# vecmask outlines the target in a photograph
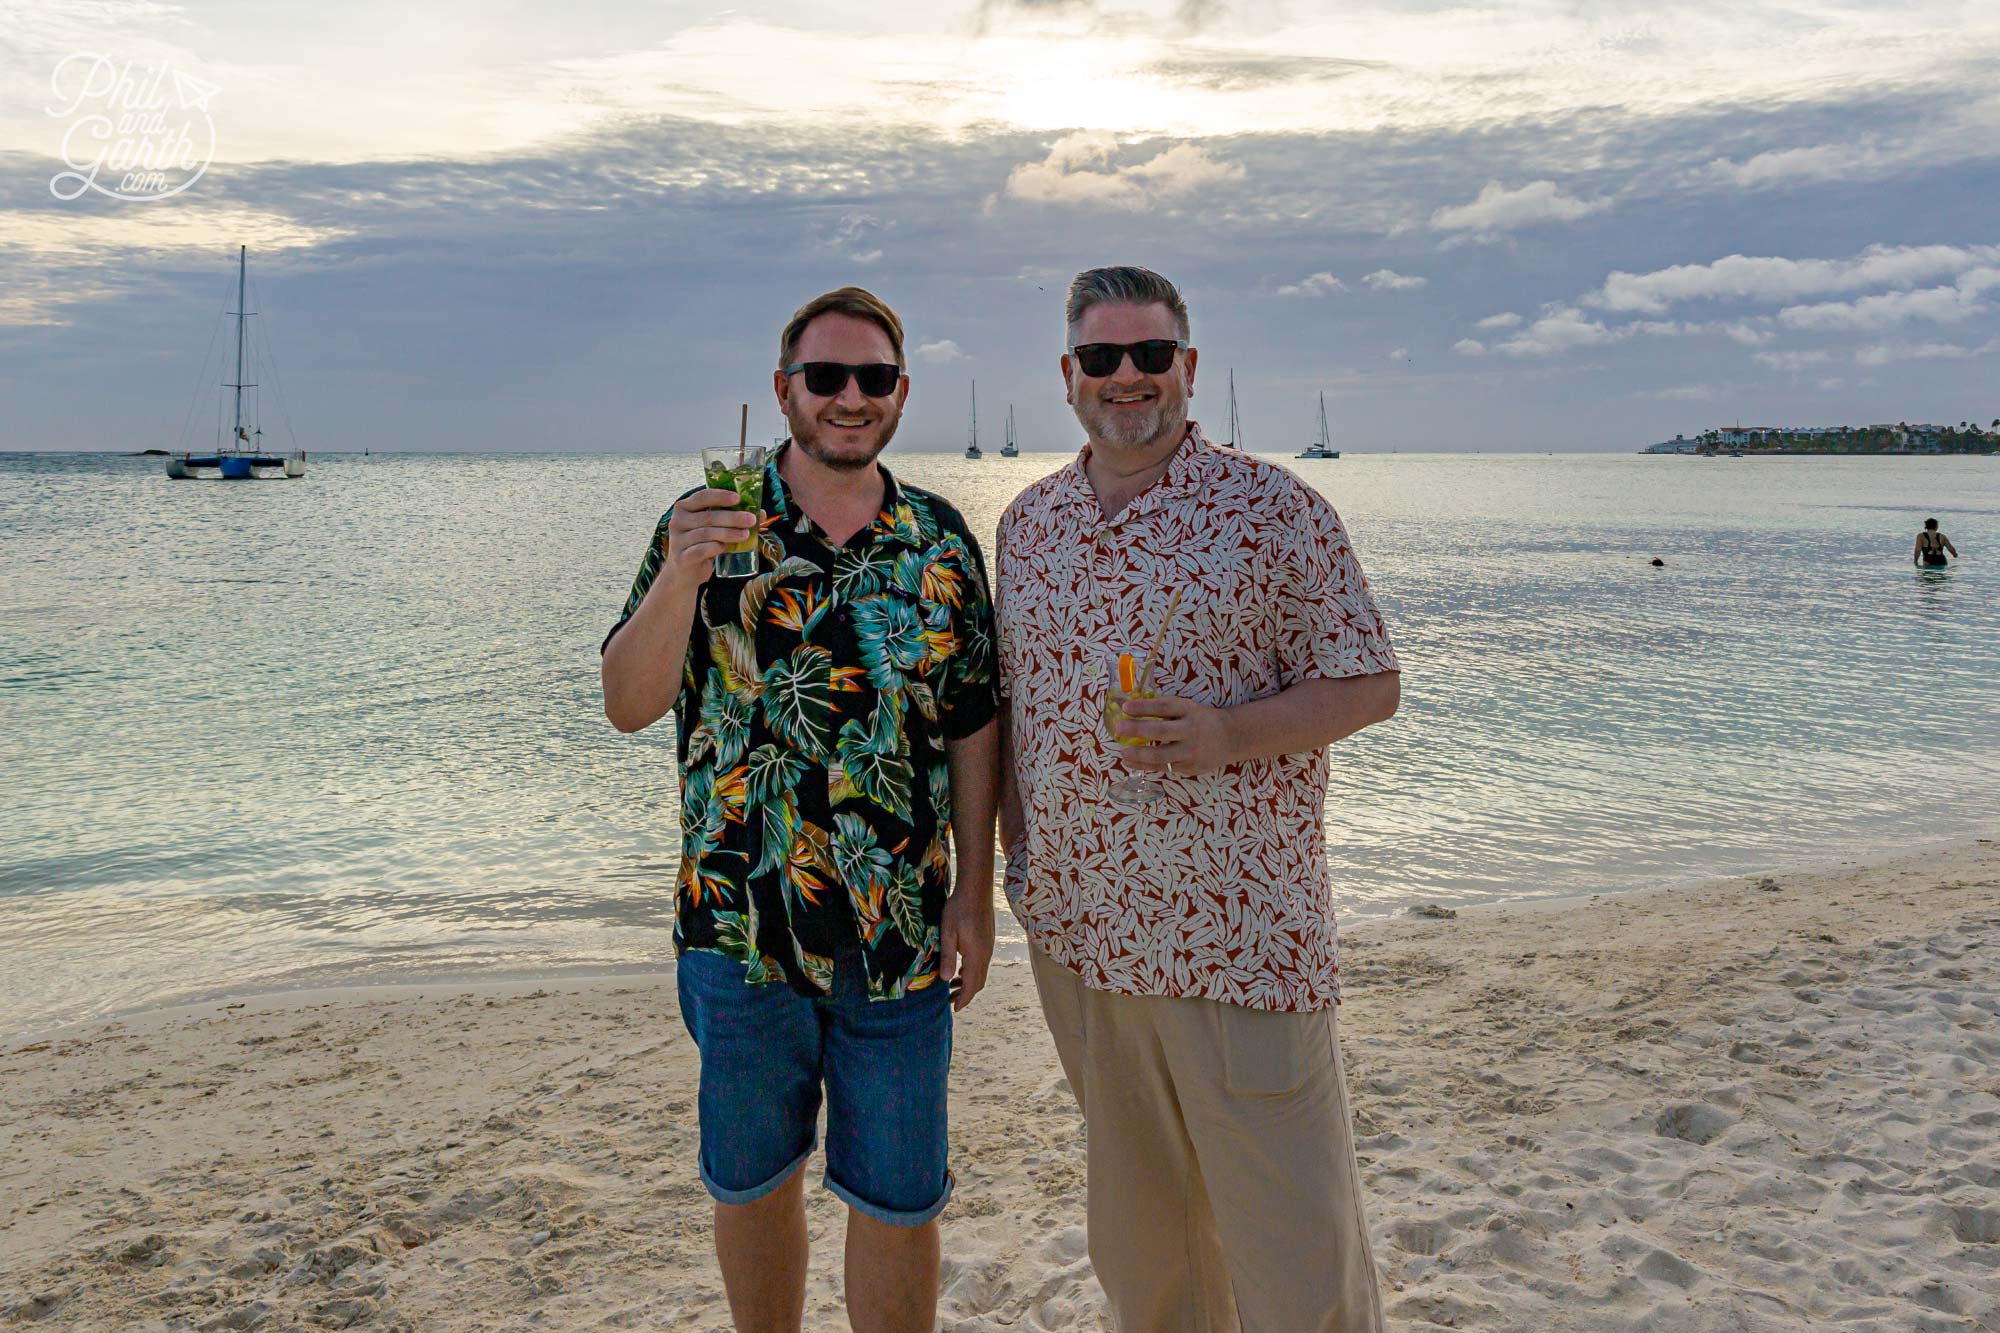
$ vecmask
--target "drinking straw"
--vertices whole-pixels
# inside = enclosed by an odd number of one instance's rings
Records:
[[[739,448],[738,465],[739,469],[745,465],[747,446],[747,416],[748,406],[747,402],[742,404],[739,433]]]
[[[1176,586],[1162,615],[1152,643],[1139,674],[1138,691],[1144,691],[1150,687],[1150,677],[1155,665],[1159,650],[1169,628],[1183,591],[1181,587]]]

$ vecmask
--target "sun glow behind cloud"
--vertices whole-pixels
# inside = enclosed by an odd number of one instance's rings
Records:
[[[464,30],[441,17],[403,41],[351,49],[208,40],[193,48],[187,13],[157,5],[126,5],[118,28],[94,33],[76,22],[23,23],[0,79],[0,146],[47,150],[54,142],[42,110],[49,64],[93,37],[164,55],[224,89],[216,104],[223,160],[353,161],[501,153],[560,140],[631,117],[678,117],[727,125],[882,126],[962,133],[986,127],[1199,138],[1253,133],[1418,130],[1516,122],[1589,108],[1659,116],[1734,100],[1771,104],[1875,86],[1905,88],[2000,56],[2000,17],[1979,25],[1932,5],[1850,9],[1833,16],[1777,5],[1680,4],[1639,18],[1603,17],[1554,2],[1411,9],[1380,5],[1326,18],[1189,33],[1167,21],[1079,24],[1074,15],[939,25],[899,31],[836,22],[818,26],[801,10],[781,22],[736,16],[696,21],[635,45],[560,52]],[[2000,130],[2000,98],[1968,108],[1972,129]],[[357,21],[367,25],[383,7],[364,3]]]

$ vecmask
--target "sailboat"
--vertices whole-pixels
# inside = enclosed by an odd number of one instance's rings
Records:
[[[1234,385],[1233,366],[1229,372],[1229,437],[1224,447],[1241,448],[1241,431]]]
[[[1330,436],[1324,403],[1324,395],[1323,390],[1319,397],[1319,431],[1317,441],[1296,456],[1301,459],[1339,459],[1340,451],[1331,448]]]
[[[1017,457],[1019,453],[1016,442],[1014,412],[1010,403],[1007,419],[1004,442],[1001,451],[1001,456],[1007,458]]]
[[[263,431],[257,420],[257,400],[253,398],[251,419],[246,423],[242,390],[259,386],[244,379],[247,307],[247,247],[239,247],[238,310],[231,312],[236,318],[235,379],[220,386],[234,391],[234,418],[228,442],[211,453],[169,452],[166,462],[166,476],[176,479],[208,478],[249,479],[264,477],[302,478],[305,470],[305,452],[299,448],[283,455],[265,452],[262,442]]]
[[[983,454],[979,447],[977,437],[976,392],[976,381],[972,386],[972,403],[970,441],[964,455],[967,459],[976,460],[983,458]]]

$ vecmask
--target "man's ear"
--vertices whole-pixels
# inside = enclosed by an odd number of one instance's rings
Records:
[[[790,377],[780,370],[773,370],[773,383],[774,395],[781,412],[788,412],[789,402],[789,391]]]
[[[1183,353],[1183,362],[1185,370],[1185,396],[1191,399],[1194,395],[1195,378],[1198,358],[1198,349],[1190,347]]]
[[[1066,353],[1059,358],[1059,364],[1064,386],[1066,402],[1073,406],[1074,400],[1071,357]]]

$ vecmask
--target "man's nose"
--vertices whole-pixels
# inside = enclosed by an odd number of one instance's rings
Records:
[[[860,389],[857,376],[850,372],[847,376],[841,389],[834,400],[837,405],[846,408],[859,408],[866,405],[867,397]]]

